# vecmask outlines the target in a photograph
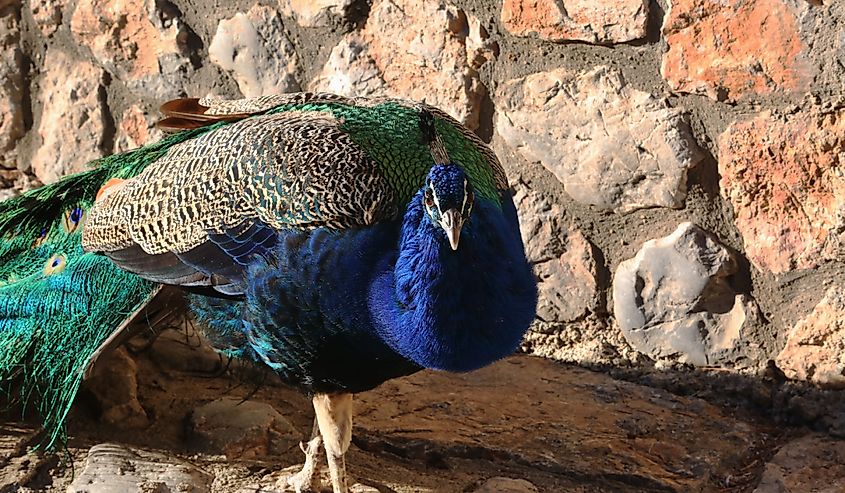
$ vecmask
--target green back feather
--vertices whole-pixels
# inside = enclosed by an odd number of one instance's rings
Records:
[[[85,364],[100,345],[137,307],[146,302],[156,285],[117,268],[104,256],[82,251],[80,226],[75,229],[66,216],[74,209],[88,210],[101,186],[111,178],[128,178],[137,174],[173,145],[208,131],[210,127],[171,136],[157,143],[123,154],[109,156],[93,163],[94,168],[0,203],[0,390],[10,398],[8,404],[18,401],[26,408],[35,408],[42,418],[47,434],[44,442],[50,447],[62,434],[62,424],[81,382]]]
[[[423,139],[419,124],[419,110],[392,102],[371,106],[356,106],[340,103],[315,103],[278,106],[267,113],[272,113],[296,110],[329,112],[341,121],[340,129],[344,131],[377,162],[389,183],[398,193],[401,205],[407,204],[424,182],[426,176],[433,163],[429,150]],[[450,158],[464,168],[478,196],[499,203],[499,197],[490,165],[473,144],[452,124],[440,118],[435,118],[435,126],[443,141]]]

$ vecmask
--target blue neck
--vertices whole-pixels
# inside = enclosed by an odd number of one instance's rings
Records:
[[[404,217],[401,233],[399,254],[394,269],[384,271],[374,279],[370,289],[369,304],[380,336],[398,353],[424,367],[452,371],[469,371],[484,366],[512,353],[516,349],[535,314],[537,294],[535,277],[524,255],[515,209],[509,196],[504,198],[501,205],[478,199],[468,222],[464,225],[458,250],[451,249],[442,230],[427,219],[422,204],[422,194],[418,193],[412,200]]]

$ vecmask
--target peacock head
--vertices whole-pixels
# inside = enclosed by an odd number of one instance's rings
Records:
[[[452,250],[457,250],[459,243],[461,231],[463,226],[469,218],[474,202],[474,195],[472,187],[465,173],[461,167],[455,164],[437,164],[432,167],[427,176],[423,191],[423,204],[428,218],[434,226],[440,228],[444,231]]]

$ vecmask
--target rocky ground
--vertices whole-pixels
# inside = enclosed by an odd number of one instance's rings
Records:
[[[720,396],[718,378],[702,373],[694,375],[623,372],[617,375],[640,383],[531,356],[516,355],[480,371],[458,376],[428,371],[389,382],[356,398],[355,432],[347,463],[359,491],[400,492],[673,492],[704,491],[764,493],[842,491],[845,487],[845,442],[805,427],[785,425],[772,406],[754,405],[752,401],[777,400],[776,381],[748,382],[745,388],[762,394],[746,401],[736,396],[738,386]],[[309,400],[257,369],[224,362],[183,324],[154,338],[140,337],[98,362],[93,376],[87,381],[69,421],[67,446],[53,455],[31,450],[39,441],[36,427],[7,418],[0,433],[0,491],[143,492],[244,492],[273,491],[274,483],[303,458],[297,443],[309,432],[312,418]]]

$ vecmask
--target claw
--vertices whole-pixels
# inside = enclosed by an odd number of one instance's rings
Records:
[[[316,491],[315,487],[317,478],[316,473],[319,460],[322,443],[322,437],[318,434],[307,442],[300,442],[300,447],[305,455],[305,463],[300,471],[290,476],[280,479],[277,485],[283,490],[287,491],[292,487],[296,493],[302,493],[310,491]]]

